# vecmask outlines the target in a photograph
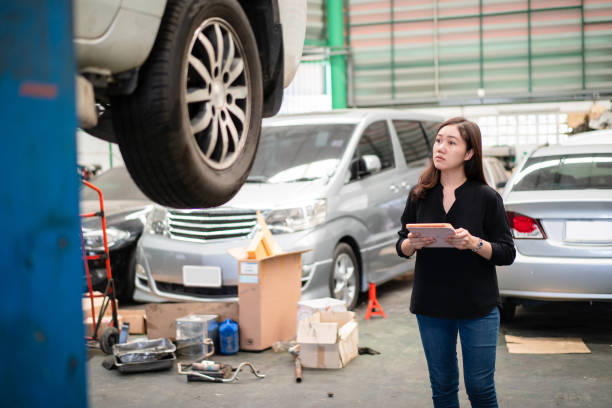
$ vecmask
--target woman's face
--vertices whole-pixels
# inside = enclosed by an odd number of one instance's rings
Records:
[[[467,145],[465,141],[461,136],[457,125],[447,125],[439,130],[436,136],[433,148],[433,162],[435,167],[440,171],[456,169],[462,167],[465,161],[471,158],[473,151],[467,151]]]

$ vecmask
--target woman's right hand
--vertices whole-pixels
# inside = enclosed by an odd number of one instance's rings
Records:
[[[407,239],[404,241],[408,241],[409,245],[416,250],[419,250],[435,242],[435,238],[431,237],[423,237],[418,233],[412,233],[412,232],[407,235]]]

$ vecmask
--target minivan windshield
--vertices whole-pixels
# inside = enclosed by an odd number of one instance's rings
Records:
[[[309,124],[303,125],[271,126],[262,128],[258,151],[247,182],[274,183],[284,183],[316,180],[321,179],[328,180],[335,172],[355,128],[355,124]]]
[[[598,154],[573,154],[537,157],[533,157],[528,160],[514,183],[512,191],[555,190],[611,189],[612,189],[612,154],[608,153]]]
[[[104,200],[136,200],[149,201],[149,199],[141,192],[132,179],[125,167],[115,167],[102,173],[89,182],[97,187],[102,191]],[[82,186],[80,190],[81,200],[99,200],[97,192],[90,188]]]

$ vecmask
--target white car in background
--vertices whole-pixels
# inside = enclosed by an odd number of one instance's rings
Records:
[[[512,265],[498,267],[497,271],[500,293],[503,299],[502,319],[508,321],[513,320],[517,305],[546,301],[567,301],[612,302],[612,136],[594,132],[578,136],[567,143],[540,147],[529,154],[524,162],[518,166],[503,193],[504,204],[516,247],[516,259]]]
[[[301,58],[304,41],[306,18],[306,0],[74,0],[74,37],[79,74],[87,80],[80,79],[79,86],[87,87],[87,82],[92,83],[99,112],[98,124],[86,131],[103,139],[118,143],[127,168],[135,182],[146,195],[158,203],[177,208],[218,206],[230,199],[245,181],[255,156],[261,129],[261,119],[278,113],[284,88],[291,82]]]

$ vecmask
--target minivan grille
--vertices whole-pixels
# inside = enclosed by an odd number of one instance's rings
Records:
[[[205,242],[222,239],[231,238],[242,237],[246,236],[250,233],[257,222],[257,216],[255,211],[248,210],[214,209],[205,209],[201,210],[170,210],[168,214],[168,225],[171,238],[181,240],[197,242]]]

